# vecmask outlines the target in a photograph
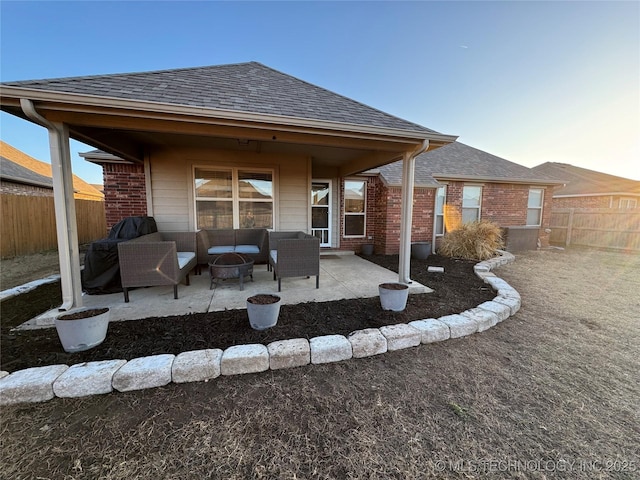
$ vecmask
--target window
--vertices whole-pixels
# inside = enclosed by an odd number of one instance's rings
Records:
[[[248,170],[232,168],[226,169],[213,169],[195,168],[195,177],[196,221],[198,229],[248,228],[273,228],[273,171]]]
[[[366,214],[366,181],[356,180],[346,180],[344,185],[344,237],[360,237],[365,236]]]
[[[529,191],[527,211],[527,216],[526,225],[531,226],[541,226],[541,219],[543,200],[543,196],[544,190],[539,188],[531,188]]]
[[[480,211],[482,192],[482,186],[464,186],[463,189],[462,218],[462,224],[480,220]]]
[[[436,192],[435,205],[435,233],[440,236],[444,235],[445,231],[444,214],[444,208],[446,200],[446,185],[438,188]]]
[[[619,201],[619,208],[622,209],[628,209],[637,208],[637,200],[633,198],[620,198]]]

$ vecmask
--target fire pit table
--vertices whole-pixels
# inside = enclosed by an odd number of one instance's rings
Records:
[[[210,288],[212,290],[215,282],[217,286],[216,280],[223,279],[231,279],[238,278],[241,292],[244,287],[244,277],[249,276],[253,282],[253,272],[254,260],[246,255],[235,253],[225,253],[212,260],[208,263],[211,281]]]

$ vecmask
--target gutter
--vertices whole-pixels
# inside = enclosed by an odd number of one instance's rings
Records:
[[[564,181],[553,180],[549,179],[529,179],[505,177],[481,177],[473,175],[455,175],[432,173],[431,176],[438,181],[445,181],[449,180],[454,181],[465,181],[482,182],[484,181],[494,183],[505,183],[528,184],[551,185],[564,185]]]
[[[25,115],[33,122],[46,128],[49,133],[49,141],[51,156],[52,178],[54,190],[54,200],[62,292],[62,298],[63,302],[59,310],[67,311],[73,308],[82,306],[82,299],[81,282],[79,266],[79,254],[73,183],[70,160],[68,129],[63,125],[56,125],[39,114],[36,110],[32,100],[25,98],[20,98],[20,106]]]

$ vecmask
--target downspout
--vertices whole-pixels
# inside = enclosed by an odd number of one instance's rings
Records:
[[[412,220],[413,202],[414,184],[415,158],[429,149],[429,140],[424,140],[421,145],[411,152],[405,152],[403,160],[402,192],[401,213],[400,249],[399,256],[399,283],[411,284],[410,275],[410,259]]]
[[[61,279],[62,297],[63,302],[59,310],[63,311],[82,306],[82,293],[74,193],[70,154],[68,127],[64,123],[50,122],[37,112],[32,101],[21,97],[20,104],[25,115],[33,122],[48,129],[51,160],[55,213]]]

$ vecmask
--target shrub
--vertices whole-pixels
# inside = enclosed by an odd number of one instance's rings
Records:
[[[504,245],[500,228],[497,224],[484,220],[463,224],[457,229],[446,233],[443,238],[437,253],[445,256],[461,258],[473,260],[483,260],[494,257],[499,249]]]

